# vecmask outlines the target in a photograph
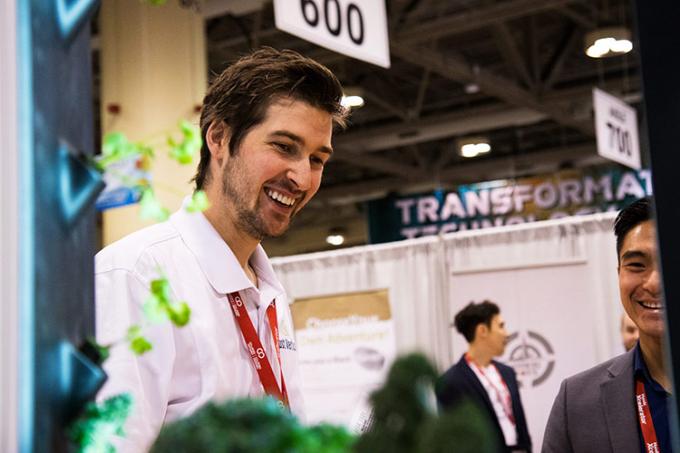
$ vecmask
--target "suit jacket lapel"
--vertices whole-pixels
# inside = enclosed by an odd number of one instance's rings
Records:
[[[486,405],[488,409],[493,416],[492,419],[497,421],[494,409],[492,403],[486,390],[480,381],[475,373],[470,367],[464,357],[461,360],[462,367],[464,375],[469,382],[477,392],[480,398]]]
[[[636,411],[634,399],[633,372],[633,356],[632,351],[612,363],[608,370],[609,378],[601,384],[602,405],[604,412],[607,428],[611,442],[612,450],[617,453],[640,453],[640,441],[637,426]]]

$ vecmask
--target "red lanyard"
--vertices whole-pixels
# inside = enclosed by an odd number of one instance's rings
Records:
[[[279,387],[275,377],[269,360],[260,340],[244,306],[244,303],[238,292],[227,294],[236,320],[239,326],[244,340],[249,351],[253,363],[265,391],[269,395],[274,397],[287,407],[289,407],[289,402],[283,374],[283,369],[280,357],[278,327],[275,303],[274,300],[267,308],[267,315],[270,327],[280,369],[281,387]]]
[[[501,405],[506,415],[513,425],[516,424],[512,409],[512,405],[510,393],[506,383],[495,366],[493,365],[501,381],[502,386],[500,389],[495,386],[491,379],[488,378],[482,369],[475,364],[466,352],[465,358],[469,366],[474,367],[493,389],[497,400]]]
[[[641,378],[636,378],[636,401],[640,426],[643,437],[645,449],[646,453],[660,453],[660,451],[655,430],[648,403],[648,401],[643,382]]]

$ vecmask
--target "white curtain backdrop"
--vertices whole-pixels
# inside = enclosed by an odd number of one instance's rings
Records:
[[[571,265],[582,264],[586,270],[584,274],[585,280],[567,282],[571,286],[581,289],[587,294],[588,300],[574,300],[572,307],[580,316],[593,321],[592,331],[584,331],[581,326],[573,326],[573,335],[586,335],[590,337],[595,361],[603,361],[621,352],[619,325],[622,310],[618,293],[617,262],[613,229],[614,212],[598,214],[484,230],[454,233],[444,237],[447,261],[447,276],[459,274],[541,268],[551,269],[551,273],[559,277],[561,268]],[[547,318],[544,323],[560,323],[561,320]],[[456,350],[449,360],[455,359],[462,351]],[[493,287],[494,280],[486,280],[483,284]]]
[[[540,449],[546,421],[555,396],[563,379],[623,352],[619,330],[621,307],[619,300],[616,267],[615,239],[612,230],[614,213],[503,228],[495,231],[479,231],[449,236],[444,239],[450,283],[449,304],[451,313],[456,313],[471,301],[492,300],[499,305],[511,338],[500,361],[514,367],[521,385],[521,394],[533,443]],[[468,347],[463,337],[450,331],[453,355],[449,363],[455,362]]]
[[[397,354],[420,351],[437,361],[440,366],[445,366],[451,354],[448,323],[447,286],[447,274],[444,251],[440,239],[435,237],[383,245],[367,246],[328,252],[273,259],[274,268],[291,299],[387,288],[395,327]]]
[[[619,332],[621,309],[617,285],[615,240],[612,228],[614,212],[482,230],[466,231],[393,243],[273,259],[274,267],[291,299],[388,288],[399,354],[418,350],[430,357],[442,373],[452,365],[466,349],[465,341],[451,326],[453,315],[471,300],[492,299],[500,305],[510,333],[516,333],[501,360],[514,366],[522,380],[522,396],[534,444],[539,449],[547,416],[562,379],[623,352]]]

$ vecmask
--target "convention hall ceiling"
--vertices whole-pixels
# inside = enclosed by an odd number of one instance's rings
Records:
[[[334,136],[335,155],[326,170],[320,191],[301,223],[306,224],[342,223],[342,215],[356,216],[361,202],[395,192],[419,191],[493,179],[509,178],[601,163],[596,153],[592,116],[592,88],[596,86],[616,94],[635,105],[641,102],[639,60],[636,50],[623,56],[595,60],[584,55],[584,34],[604,25],[634,26],[628,0],[579,1],[575,0],[387,0],[391,63],[389,70],[344,56],[275,29],[272,2],[224,2],[212,0],[212,11],[207,11],[206,28],[210,72],[215,73],[249,49],[262,45],[294,49],[329,66],[347,87],[361,87],[367,104],[352,113],[349,129]],[[490,139],[492,153],[469,160],[458,155],[455,140],[472,135],[484,135]]]
[[[209,70],[212,75],[249,50],[262,45],[294,49],[329,66],[346,87],[361,87],[366,104],[352,112],[348,129],[334,136],[334,157],[327,166],[320,191],[296,221],[298,226],[280,240],[266,242],[275,255],[326,249],[325,234],[330,228],[342,226],[349,230],[347,245],[366,243],[363,202],[390,194],[419,192],[473,182],[511,178],[603,163],[596,153],[592,114],[592,89],[595,85],[637,106],[641,102],[639,57],[636,44],[631,54],[603,59],[591,59],[584,54],[584,34],[598,27],[614,25],[634,28],[629,0],[386,0],[392,67],[386,69],[324,49],[275,28],[271,0],[177,0],[189,7],[198,3],[204,16]],[[457,153],[457,139],[482,135],[489,139],[493,151],[483,156],[467,160]]]

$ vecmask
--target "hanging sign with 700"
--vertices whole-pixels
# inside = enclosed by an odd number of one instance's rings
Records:
[[[384,0],[274,0],[274,8],[276,27],[306,40],[340,53],[384,67],[388,68],[390,64],[388,35]]]
[[[593,88],[593,102],[595,117],[595,124],[598,154],[606,158],[635,169],[641,169],[641,161],[636,110],[620,99],[597,88]]]

